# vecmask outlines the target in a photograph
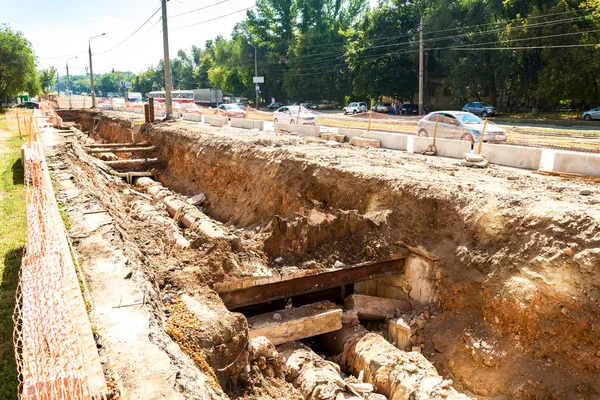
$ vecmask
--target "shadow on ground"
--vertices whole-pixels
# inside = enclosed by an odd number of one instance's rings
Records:
[[[24,183],[24,169],[21,162],[20,158],[15,161],[11,168],[13,175],[13,184],[16,185],[23,185]]]
[[[12,317],[15,305],[15,298],[22,255],[23,253],[23,247],[12,250],[6,253],[3,260],[4,268],[2,279],[0,283],[0,360],[3,360],[0,364],[0,398],[9,400],[12,399],[17,399],[17,391],[18,383],[14,353],[13,343],[13,321]]]

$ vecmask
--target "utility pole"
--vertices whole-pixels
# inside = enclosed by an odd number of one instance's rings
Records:
[[[171,94],[172,87],[169,52],[168,35],[167,10],[167,0],[161,0],[162,4],[162,14],[163,36],[164,60],[165,89],[166,93],[165,97],[166,111],[166,119],[170,119],[172,115],[173,111],[172,106],[172,92]]]
[[[256,98],[255,103],[256,110],[259,110],[259,98],[258,83],[254,82],[254,78],[253,80],[253,84],[255,87]],[[257,58],[257,48],[254,44],[250,43],[249,44],[254,48],[255,52],[255,72],[254,76],[258,78]]]
[[[258,76],[257,59],[257,50],[256,46],[254,46],[255,52],[255,76]],[[256,90],[256,109],[258,112],[259,108],[259,92],[260,91]]]
[[[90,88],[92,96],[92,108],[96,108],[96,99],[94,87],[93,76],[92,57],[91,44],[91,40],[98,37],[106,35],[103,32],[102,34],[92,37],[88,40],[89,54],[90,77]]]
[[[423,90],[424,83],[423,60],[424,56],[423,39],[423,18],[421,10],[419,9],[421,13],[419,30],[420,34],[419,52],[419,115],[424,115],[424,101],[423,97],[424,95]]]

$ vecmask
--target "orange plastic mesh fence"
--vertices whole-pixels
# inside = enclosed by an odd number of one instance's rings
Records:
[[[27,225],[28,223],[26,247],[22,261],[14,320],[14,343],[20,382],[19,398],[24,400],[85,399],[106,399],[107,387],[100,363],[85,305],[54,194],[35,118],[43,118],[37,109],[28,124],[29,144],[23,148],[25,170]]]

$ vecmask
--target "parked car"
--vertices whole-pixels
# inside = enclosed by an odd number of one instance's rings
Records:
[[[493,116],[497,114],[495,109],[491,104],[482,102],[472,102],[466,104],[462,107],[462,111],[467,112],[474,113],[472,114],[483,116],[481,117]]]
[[[31,101],[25,101],[25,102],[12,106],[15,108],[20,108],[35,109],[39,109],[39,103]]]
[[[215,109],[214,114],[231,118],[245,118],[247,113],[236,104],[221,104]]]
[[[302,106],[284,106],[275,111],[273,115],[273,122],[278,123],[276,122],[295,124],[297,120],[299,125],[316,125],[317,119],[315,115],[310,111],[306,108]]]
[[[283,103],[279,102],[273,102],[269,104],[267,108],[268,108],[269,111],[274,111],[280,108],[281,107],[283,107]]]
[[[436,118],[438,123],[437,132],[437,137],[441,138],[467,140],[473,143],[479,141],[482,133],[484,122],[482,119],[468,112],[448,111],[440,111],[431,113],[419,120],[417,128],[417,135],[420,137],[432,137],[434,133]],[[506,142],[507,138],[507,134],[505,130],[492,123],[488,122],[485,131],[484,141],[491,143],[499,143]]]
[[[597,107],[597,108],[587,111],[583,113],[582,118],[587,121],[589,121],[595,119],[600,119],[600,107]]]
[[[352,102],[345,107],[343,109],[344,114],[355,114],[363,112],[366,112],[368,108],[367,107],[366,103],[362,102]]]
[[[174,110],[182,114],[184,113],[195,114],[202,114],[202,110],[199,106],[194,103],[183,103],[173,102],[173,106]]]
[[[401,108],[400,113],[403,115],[418,115],[419,111],[419,105],[417,104],[403,104]],[[427,112],[425,108],[424,107],[424,112]]]
[[[333,101],[323,100],[323,101],[317,104],[316,103],[316,108],[319,109],[332,109],[337,108],[339,107],[339,103]]]
[[[300,103],[300,106],[302,106],[308,109],[317,109],[318,105],[317,106],[317,102],[313,101],[306,101],[308,102]]]
[[[374,106],[373,107],[373,111],[379,112],[382,113],[387,113],[389,112],[391,108],[391,104],[387,103],[379,103]]]

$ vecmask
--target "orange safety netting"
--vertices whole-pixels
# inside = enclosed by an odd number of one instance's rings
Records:
[[[30,139],[22,152],[25,170],[27,225],[27,242],[22,262],[14,316],[14,343],[20,382],[19,398],[24,400],[85,399],[105,399],[107,389],[81,290],[50,179],[36,120],[46,118],[39,110],[35,110],[29,121],[25,121]]]

